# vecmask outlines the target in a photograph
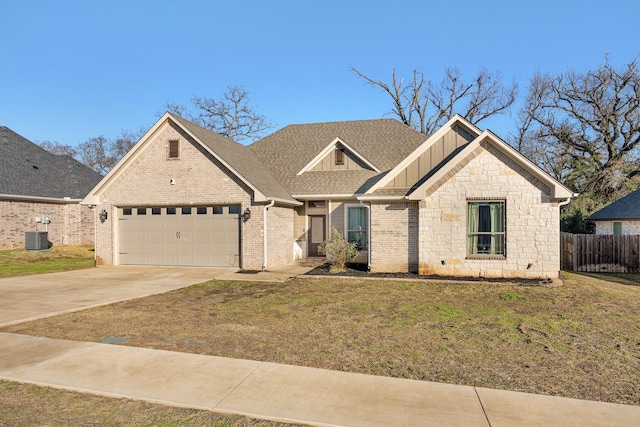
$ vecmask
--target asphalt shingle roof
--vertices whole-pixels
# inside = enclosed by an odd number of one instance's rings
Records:
[[[640,190],[636,190],[628,195],[592,214],[588,219],[593,220],[640,220]]]
[[[332,194],[349,194],[362,193],[416,149],[427,137],[394,119],[349,121],[290,125],[256,142],[249,146],[266,167],[291,195]],[[296,175],[336,138],[340,138],[379,169],[383,173],[367,170],[350,170],[326,172],[314,171]]]
[[[209,147],[234,169],[238,173],[265,195],[269,198],[276,198],[288,200],[292,200],[289,193],[283,188],[269,171],[264,166],[253,151],[247,147],[178,116],[171,114],[172,119],[179,123],[187,129],[203,143]]]
[[[5,126],[0,126],[0,194],[37,197],[83,199],[102,177],[98,173],[67,155],[54,155],[28,140]]]

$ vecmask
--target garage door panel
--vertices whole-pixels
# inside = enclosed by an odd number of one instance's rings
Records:
[[[228,214],[228,207],[214,209],[210,207],[206,207],[206,214],[198,212],[196,207],[187,208],[175,207],[175,214],[167,213],[174,211],[167,208],[146,209],[146,215],[137,215],[140,211],[133,208],[130,215],[123,216],[123,209],[118,210],[120,215],[118,240],[119,264],[179,265],[192,266],[239,266],[240,230],[239,214]]]

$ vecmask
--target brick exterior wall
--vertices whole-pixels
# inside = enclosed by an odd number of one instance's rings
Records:
[[[371,272],[417,272],[418,268],[418,205],[415,201],[410,203],[371,204],[371,227],[373,231],[371,235]]]
[[[550,199],[550,190],[529,173],[492,146],[484,144],[476,150],[476,156],[471,156],[434,187],[433,193],[427,190],[426,199],[420,202],[419,229],[420,272],[426,274],[485,277],[525,277],[534,278],[559,277],[559,206]],[[501,199],[506,201],[506,257],[502,259],[468,259],[467,254],[467,202],[469,198]]]
[[[0,200],[0,249],[25,248],[25,231],[44,231],[48,228],[48,239],[54,246],[67,245],[94,245],[94,212],[85,206],[81,206],[77,203],[54,203],[14,200]],[[42,218],[48,216],[51,222],[48,226],[36,222],[36,218]]]
[[[251,210],[251,218],[246,222],[241,224],[241,267],[245,269],[261,269],[263,264],[263,205],[254,203],[252,197],[253,191],[239,180],[211,155],[199,146],[191,142],[190,137],[182,133],[177,127],[166,125],[160,128],[130,162],[100,195],[99,211],[105,209],[109,214],[106,222],[97,224],[96,256],[98,265],[110,265],[118,262],[116,252],[118,231],[117,226],[117,208],[129,206],[186,206],[228,204],[240,204],[243,212],[248,206]],[[286,258],[282,247],[284,243],[275,242],[269,245],[270,256],[277,262]],[[169,140],[180,139],[180,152],[179,159],[168,159],[168,150]],[[273,227],[275,236],[285,235],[278,219],[269,221],[269,227]],[[286,245],[292,255],[293,231],[291,227],[288,233],[288,240]],[[274,215],[276,219],[286,215],[279,213]],[[291,213],[289,221],[292,223],[293,218]],[[175,184],[169,182],[173,179]]]
[[[267,256],[268,260],[267,265],[267,269],[274,266],[287,264],[294,261],[294,209],[286,207],[280,207],[276,205],[267,209],[267,239],[268,245]]]
[[[640,221],[621,220],[615,222],[621,222],[622,228],[622,235],[640,235]],[[613,234],[613,221],[595,221],[595,234],[609,235]]]

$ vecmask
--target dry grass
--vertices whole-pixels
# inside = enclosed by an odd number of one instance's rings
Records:
[[[67,271],[94,267],[94,257],[93,246],[55,246],[49,250],[43,251],[27,251],[23,249],[0,251],[0,278]]]
[[[10,327],[3,331],[83,341],[99,341],[108,338],[127,338],[126,345],[266,361],[396,377],[444,382],[629,404],[640,404],[640,390],[637,385],[640,374],[640,286],[618,283],[575,274],[564,274],[565,286],[553,288],[480,283],[473,285],[352,279],[297,279],[284,283],[230,282],[214,281],[165,294]]]
[[[132,400],[111,398],[47,388],[7,381],[0,381],[0,425],[7,427],[48,426],[157,426],[240,427],[283,427],[292,425],[266,421],[262,421],[240,416],[223,416],[207,411],[172,407]]]

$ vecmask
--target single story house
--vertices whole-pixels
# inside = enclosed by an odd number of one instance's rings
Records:
[[[98,265],[124,264],[230,266],[251,270],[268,268],[319,255],[317,246],[329,237],[331,228],[339,229],[349,241],[357,242],[361,260],[374,272],[416,271],[422,274],[497,277],[557,277],[559,270],[559,207],[569,202],[573,193],[488,130],[482,131],[460,116],[456,116],[428,138],[396,120],[386,119],[290,125],[248,146],[241,145],[167,112],[81,202],[96,207],[105,219],[97,224],[96,252]]]
[[[54,245],[94,244],[94,213],[79,203],[100,180],[102,176],[69,156],[52,154],[18,134],[5,126],[0,126],[0,249],[25,248],[25,231],[48,231],[48,241]]]
[[[596,234],[616,235],[635,235],[640,234],[640,190],[636,190],[628,195],[601,209],[590,216],[586,219],[594,221]]]

